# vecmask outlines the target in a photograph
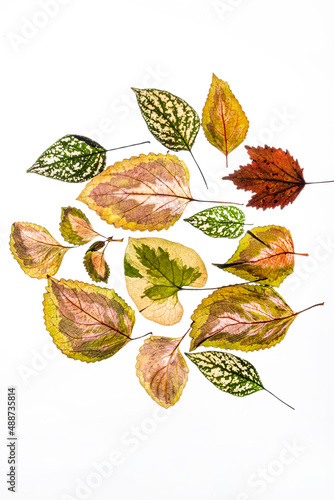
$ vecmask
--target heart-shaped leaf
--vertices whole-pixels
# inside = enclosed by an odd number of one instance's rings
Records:
[[[293,159],[289,152],[281,149],[271,148],[267,146],[261,147],[253,147],[245,146],[252,161],[251,163],[241,167],[233,173],[222,178],[233,181],[237,188],[254,192],[255,193],[250,200],[247,205],[248,206],[265,209],[280,206],[282,210],[286,205],[293,202],[305,186],[305,181],[303,175],[303,169],[300,168],[298,161]]]
[[[47,329],[53,338],[55,344],[68,357],[87,362],[93,362],[102,360],[112,356],[130,341],[131,334],[135,321],[134,311],[114,291],[77,281],[67,280],[62,279],[59,281],[52,278],[48,282],[44,296],[44,304],[45,324]]]
[[[89,242],[93,239],[100,235],[93,228],[87,217],[85,215],[81,210],[74,207],[63,207],[61,210],[61,214],[60,231],[62,235],[65,240],[72,244],[81,245],[85,244]]]
[[[279,286],[287,276],[293,272],[294,266],[294,247],[290,231],[283,227],[270,225],[272,226],[257,227],[246,233],[244,237],[240,240],[238,248],[232,257],[224,264],[213,264],[246,280],[262,279],[267,280],[263,283],[274,286]]]
[[[143,117],[150,131],[161,144],[172,151],[188,150],[189,152],[192,147],[200,126],[200,120],[198,115],[192,107],[182,99],[174,95],[169,92],[155,89],[139,89],[133,88]]]
[[[268,348],[280,343],[286,334],[289,327],[300,312],[295,313],[272,287],[256,285],[235,285],[220,288],[205,298],[192,315],[192,323],[190,335],[192,338],[191,351],[200,346],[208,346],[246,351],[250,351]]]
[[[13,255],[25,273],[31,277],[41,279],[56,274],[62,262],[63,257],[70,247],[65,247],[58,243],[45,228],[36,224],[24,222],[16,222],[12,224],[10,243],[10,248]]]
[[[207,273],[204,263],[195,251],[183,245],[159,238],[129,238],[129,242],[125,252],[124,268],[128,293],[144,317],[163,325],[173,325],[181,320],[183,313],[183,308],[178,299],[178,293],[184,286],[201,287],[205,285],[207,278]]]
[[[77,183],[86,181],[103,171],[106,165],[106,150],[98,143],[86,137],[78,135],[66,135],[57,141],[45,151],[27,171],[29,173],[34,173],[66,182]]]
[[[199,369],[203,375],[219,389],[235,396],[243,397],[254,393],[264,388],[258,373],[254,366],[249,362],[229,353],[213,351],[193,353],[185,353],[188,357]]]
[[[227,165],[227,155],[231,152],[244,141],[248,130],[249,124],[248,120],[241,106],[230,89],[228,83],[218,79],[213,73],[212,81],[207,100],[203,109],[202,124],[206,138],[210,143],[224,153],[226,157],[226,167]]]
[[[89,275],[93,281],[98,282],[107,282],[110,274],[110,269],[104,258],[105,242],[101,241],[93,243],[87,251],[84,257],[84,265]]]
[[[184,220],[188,222],[203,232],[210,237],[219,238],[223,237],[228,238],[238,238],[243,233],[245,217],[244,213],[236,207],[232,206],[228,206],[224,207],[220,206],[216,206],[202,211]]]
[[[182,337],[177,339],[173,338],[152,336],[146,339],[137,357],[136,372],[140,382],[152,399],[164,408],[168,408],[174,405],[180,398],[188,378],[188,368],[184,358],[180,352],[179,347]]]
[[[189,174],[186,165],[174,155],[156,155],[151,152],[148,156],[142,155],[121,162],[117,162],[91,181],[77,199],[85,203],[104,220],[118,228],[144,231],[167,229],[179,219],[188,203],[192,200],[189,184]]]

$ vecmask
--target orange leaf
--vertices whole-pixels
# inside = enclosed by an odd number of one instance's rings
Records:
[[[222,178],[231,181],[240,189],[251,191],[255,193],[246,205],[263,209],[279,207],[283,208],[294,201],[305,185],[305,181],[303,175],[303,169],[300,168],[298,161],[293,159],[289,152],[281,149],[271,148],[267,146],[261,147],[253,147],[245,146],[252,161],[251,163],[241,167],[233,173]]]

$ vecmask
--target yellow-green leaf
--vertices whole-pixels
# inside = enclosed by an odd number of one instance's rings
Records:
[[[93,239],[100,235],[93,228],[89,220],[81,210],[74,207],[63,207],[61,210],[61,214],[60,231],[65,241],[67,241],[72,244],[81,245],[85,244],[89,242]]]
[[[90,181],[77,199],[86,204],[104,220],[118,228],[145,231],[167,229],[179,219],[188,203],[192,200],[189,184],[189,174],[186,165],[174,155],[156,155],[152,153],[116,163]]]
[[[36,224],[24,222],[16,222],[12,224],[10,243],[10,248],[13,255],[25,273],[31,277],[40,279],[55,275],[60,267],[63,257],[70,247],[65,247],[58,243],[45,228]]]
[[[188,368],[186,362],[179,349],[179,344],[183,338],[173,338],[153,336],[146,339],[137,357],[136,372],[140,382],[152,399],[164,408],[168,408],[174,405],[180,398],[188,378]]]
[[[224,264],[213,264],[246,280],[265,279],[264,284],[275,286],[279,286],[286,277],[293,272],[294,266],[294,247],[290,231],[283,227],[270,225],[272,226],[257,227],[246,233],[244,237],[240,240],[238,248],[232,257]]]
[[[84,265],[89,275],[93,281],[98,282],[102,281],[107,283],[110,274],[110,270],[108,265],[105,260],[104,254],[105,248],[105,242],[101,241],[93,243],[86,253],[84,257]]]
[[[274,346],[282,340],[298,313],[293,312],[280,295],[271,286],[251,285],[234,285],[220,288],[204,299],[191,316],[193,321],[190,334],[192,338],[191,351],[200,346],[208,346],[246,351],[250,351],[268,348]]]
[[[99,361],[112,356],[129,342],[135,321],[134,311],[114,291],[77,281],[58,279],[50,278],[44,296],[44,304],[45,324],[57,347],[68,357],[87,362]]]
[[[207,100],[203,109],[202,124],[206,138],[210,143],[224,153],[226,157],[226,164],[227,164],[227,155],[244,141],[248,130],[249,124],[248,120],[241,106],[230,89],[228,83],[219,79],[213,74],[212,81]]]
[[[129,242],[125,252],[124,266],[127,290],[130,296],[144,317],[163,325],[173,325],[181,320],[183,313],[183,308],[178,299],[178,292],[186,286],[201,287],[205,285],[207,278],[207,273],[204,263],[195,251],[181,244],[158,238],[129,238]]]

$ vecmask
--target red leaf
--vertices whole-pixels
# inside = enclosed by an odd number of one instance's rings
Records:
[[[271,148],[267,146],[261,147],[253,147],[245,146],[252,161],[251,163],[241,167],[233,173],[222,178],[228,180],[232,180],[238,189],[248,190],[255,193],[246,205],[264,209],[279,207],[283,208],[294,201],[305,185],[305,181],[303,175],[303,169],[300,168],[298,161],[293,159],[289,152],[281,149]]]

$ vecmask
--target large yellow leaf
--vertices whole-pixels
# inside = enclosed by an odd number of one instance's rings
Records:
[[[99,175],[93,178],[82,192],[77,199],[85,203],[104,220],[118,228],[144,231],[167,229],[179,219],[188,203],[192,200],[189,184],[189,174],[186,165],[174,155],[156,155],[151,153],[119,162],[109,167]]]
[[[227,155],[243,142],[248,131],[249,123],[247,118],[241,106],[230,89],[228,83],[218,79],[213,73],[212,81],[207,100],[203,109],[202,124],[204,131],[206,137],[210,143],[224,153],[226,157],[226,166],[227,164]]]
[[[173,325],[181,320],[183,313],[183,308],[178,299],[177,293],[185,286],[200,287],[205,285],[207,278],[206,268],[202,260],[195,251],[181,244],[158,238],[129,238],[129,242],[125,252],[124,265],[126,284],[129,294],[144,317],[163,325]]]
[[[58,243],[46,229],[36,224],[24,222],[15,222],[12,226],[10,241],[10,248],[14,257],[17,261],[25,273],[30,276],[39,279],[54,275],[58,270],[65,254],[70,247],[65,247]]]
[[[184,358],[180,352],[179,347],[182,337],[177,339],[165,337],[151,336],[143,344],[137,357],[136,372],[140,382],[152,399],[164,408],[168,408],[172,406],[179,400],[188,379],[188,368]]]

